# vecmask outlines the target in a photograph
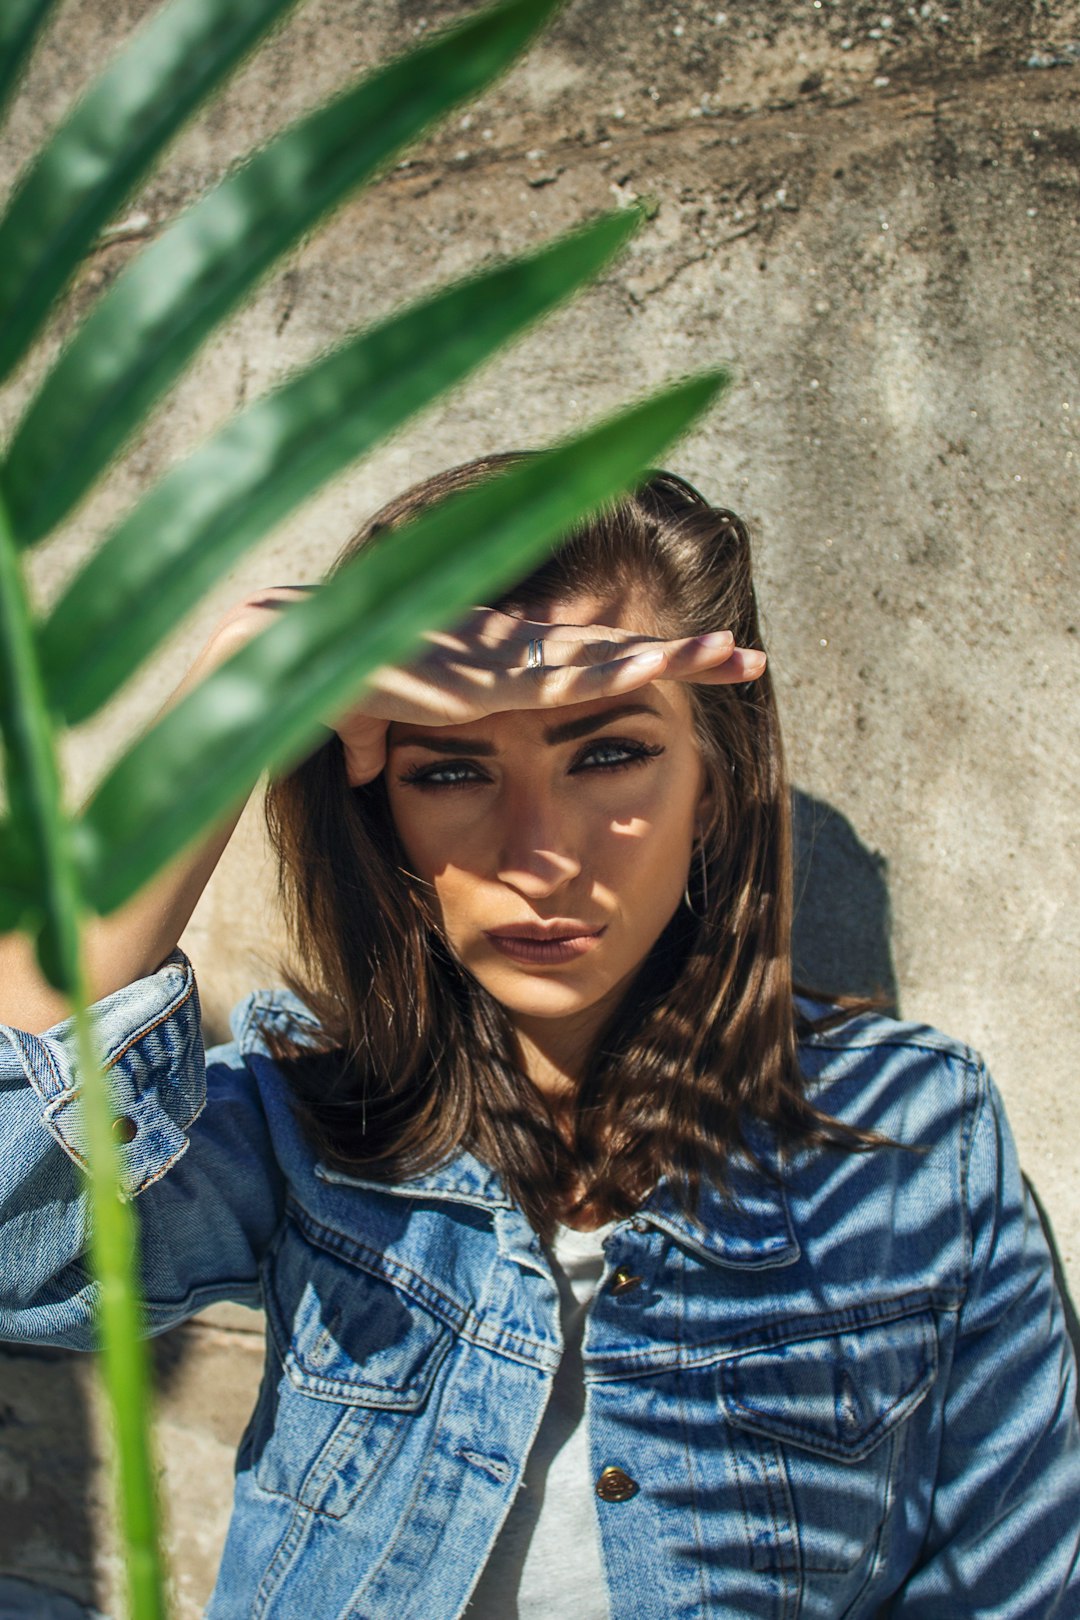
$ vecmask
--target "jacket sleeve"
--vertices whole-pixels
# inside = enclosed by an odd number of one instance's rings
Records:
[[[142,1281],[148,1330],[156,1334],[219,1299],[259,1305],[259,1260],[280,1218],[284,1190],[255,1079],[235,1046],[220,1047],[204,1059],[196,984],[189,961],[177,950],[158,972],[103,999],[93,1010],[114,1108],[129,1140],[122,1150],[122,1195],[137,1202]],[[38,1036],[0,1025],[0,1338],[78,1348],[93,1348],[97,1290],[85,1257],[88,1223],[88,1190],[79,1079],[74,1067],[72,1025],[69,1020]]]
[[[1024,1184],[1002,1102],[991,1079],[980,1066],[966,1168],[970,1271],[958,1332],[943,1405],[941,1442],[930,1529],[918,1564],[886,1610],[892,1620],[1055,1620],[1080,1620],[1080,1442],[1075,1361],[1041,1223]]]

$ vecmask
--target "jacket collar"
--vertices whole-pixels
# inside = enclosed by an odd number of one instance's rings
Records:
[[[681,1245],[707,1261],[731,1268],[764,1269],[793,1263],[800,1255],[779,1170],[779,1159],[773,1134],[760,1125],[747,1131],[748,1138],[764,1169],[759,1170],[743,1155],[734,1155],[729,1172],[729,1192],[724,1194],[712,1181],[703,1180],[699,1207],[700,1224],[681,1209],[666,1178],[660,1182],[630,1222],[645,1223],[674,1237]],[[439,1166],[410,1178],[391,1183],[353,1176],[320,1163],[315,1174],[323,1181],[415,1199],[465,1203],[478,1208],[508,1210],[514,1206],[497,1174],[470,1153],[463,1152]]]
[[[314,1171],[320,1180],[333,1184],[355,1187],[421,1200],[459,1202],[487,1209],[508,1209],[514,1207],[497,1174],[469,1152],[462,1152],[438,1166],[412,1177],[393,1182],[355,1176],[319,1162]]]
[[[667,1233],[704,1260],[728,1267],[763,1269],[791,1264],[800,1257],[780,1173],[781,1165],[774,1133],[767,1127],[753,1121],[746,1129],[747,1140],[764,1168],[759,1170],[743,1155],[734,1155],[729,1168],[729,1190],[726,1195],[711,1181],[703,1181],[699,1205],[700,1224],[682,1211],[666,1178],[660,1182],[632,1220],[643,1221]],[[419,1176],[393,1183],[353,1176],[319,1163],[314,1172],[322,1181],[418,1199],[463,1203],[484,1209],[505,1210],[515,1208],[496,1173],[470,1153],[464,1152]],[[262,1026],[269,1017],[312,1020],[310,1012],[290,991],[279,991],[251,996],[234,1013],[234,1030],[244,1050],[262,1046]]]
[[[761,1162],[760,1170],[743,1154],[733,1155],[728,1167],[728,1188],[725,1192],[712,1180],[703,1178],[696,1220],[682,1209],[667,1178],[663,1178],[635,1216],[670,1234],[683,1246],[705,1260],[728,1268],[765,1269],[793,1264],[801,1253],[791,1220],[775,1138],[764,1126],[747,1129],[747,1137]]]

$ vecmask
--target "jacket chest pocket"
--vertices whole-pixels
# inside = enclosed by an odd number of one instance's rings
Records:
[[[937,1338],[932,1315],[928,1311],[892,1321],[755,1349],[729,1358],[720,1367],[720,1396],[732,1433],[735,1462],[755,1567],[847,1572],[868,1560],[871,1570],[883,1554],[884,1527],[896,1493],[903,1458],[905,1423],[929,1391],[937,1373]]]
[[[335,1518],[344,1515],[391,1463],[411,1435],[453,1341],[451,1329],[385,1279],[312,1243],[291,1223],[266,1264],[265,1291],[268,1327],[268,1365],[256,1410],[241,1448],[240,1465],[253,1467],[256,1483],[265,1491],[290,1498],[313,1511]]]

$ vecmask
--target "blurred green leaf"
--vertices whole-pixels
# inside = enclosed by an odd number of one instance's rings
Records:
[[[0,887],[0,933],[12,932],[19,927],[27,913],[27,907],[16,892]]]
[[[700,415],[728,382],[726,372],[691,379],[565,444],[447,501],[349,563],[317,594],[294,608],[191,692],[113,767],[92,800],[78,829],[88,897],[100,911],[113,910],[250,789],[264,765],[279,768],[310,750],[323,718],[351,702],[369,670],[387,661],[400,661],[414,647],[421,627],[451,622],[482,594],[488,599],[523,574],[583,515],[625,487]]]
[[[0,497],[0,732],[4,745],[9,819],[3,826],[0,858],[4,857],[5,888],[15,889],[20,875],[35,880],[37,909],[55,933],[57,916],[63,911],[58,900],[56,866],[50,852],[69,848],[70,828],[63,815],[61,790],[52,731],[33,641],[31,613],[25,584],[4,503]]]
[[[9,822],[0,822],[0,933],[14,930],[32,911],[41,909],[36,894],[34,863],[17,839]],[[10,725],[10,718],[6,717],[5,724]]]
[[[156,155],[196,108],[292,4],[295,0],[175,0],[154,14],[87,93],[25,174],[0,225],[0,381],[21,357],[94,240],[146,172]]]
[[[535,254],[460,283],[354,340],[246,411],[167,477],[96,552],[70,585],[39,634],[39,651],[52,707],[73,724],[92,714],[248,547],[318,487],[592,276],[621,247],[638,223],[636,214],[613,214]]]
[[[0,10],[0,114],[8,101],[31,52],[37,36],[56,0],[3,0]]]
[[[95,308],[51,372],[26,415],[10,449],[5,476],[10,515],[20,545],[33,544],[60,522],[97,478],[208,335],[276,260],[394,153],[455,104],[484,87],[511,62],[554,8],[554,0],[511,0],[460,25],[375,74],[288,130],[189,210],[183,218],[129,266]]]

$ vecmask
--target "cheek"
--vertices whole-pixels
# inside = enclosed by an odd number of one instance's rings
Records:
[[[418,808],[409,803],[402,816],[395,816],[396,829],[408,870],[431,888],[446,936],[457,943],[469,932],[475,930],[484,882],[474,857],[477,841],[433,798],[423,799]]]
[[[640,857],[650,861],[677,860],[683,843],[689,846],[695,834],[700,793],[699,771],[688,768],[656,773],[634,793],[626,795],[625,804],[607,818],[611,832],[631,846],[636,846]]]
[[[462,932],[476,912],[479,885],[471,874],[450,864],[444,864],[439,870],[429,875],[447,934],[452,937]]]
[[[638,836],[613,839],[608,857],[598,862],[598,878],[608,883],[620,902],[620,909],[630,918],[650,927],[659,918],[666,921],[676,905],[685,883],[691,843],[691,829],[684,825],[666,825],[662,822],[639,825]]]
[[[404,788],[389,793],[389,803],[396,832],[411,870],[427,881],[434,881],[439,873],[461,856],[464,843],[460,814],[455,814],[447,799],[440,799],[436,794],[424,795]]]

